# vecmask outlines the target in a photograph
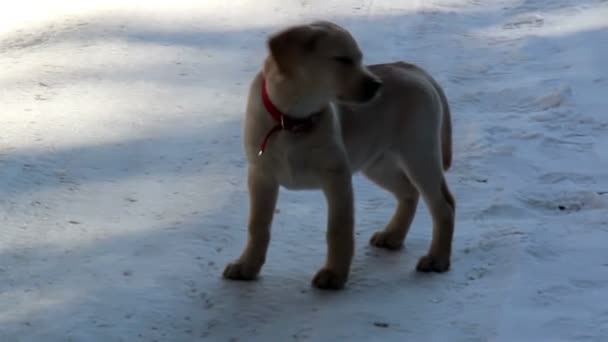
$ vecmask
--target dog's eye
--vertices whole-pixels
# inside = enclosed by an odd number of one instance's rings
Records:
[[[352,58],[344,56],[337,56],[339,57],[334,57],[334,60],[341,64],[346,65],[352,65],[354,64],[354,60]]]

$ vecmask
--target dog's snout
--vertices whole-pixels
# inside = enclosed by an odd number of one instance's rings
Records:
[[[381,87],[382,86],[382,82],[380,80],[376,79],[370,79],[365,82],[364,89],[365,97],[369,99],[373,98]]]

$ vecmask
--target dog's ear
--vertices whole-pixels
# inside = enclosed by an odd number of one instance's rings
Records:
[[[271,54],[278,65],[281,72],[287,74],[291,71],[290,64],[299,54],[303,54],[314,51],[319,39],[327,32],[321,28],[309,25],[303,25],[286,29],[269,37],[267,44]]]

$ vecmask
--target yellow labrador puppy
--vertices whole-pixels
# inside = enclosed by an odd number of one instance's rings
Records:
[[[433,220],[432,239],[428,253],[419,260],[416,270],[424,272],[443,272],[449,270],[455,217],[455,201],[448,188],[444,174],[451,164],[451,120],[447,100],[441,88],[429,74],[414,65],[402,62],[365,66],[362,62],[362,53],[353,37],[343,28],[331,22],[320,21],[288,28],[271,36],[268,41],[269,53],[261,70],[251,84],[244,125],[244,145],[248,162],[248,186],[250,201],[247,243],[240,258],[225,267],[224,277],[237,280],[254,280],[264,264],[270,237],[270,230],[279,189],[321,189],[326,197],[328,209],[326,262],[313,278],[312,285],[324,289],[341,289],[347,281],[354,249],[354,214],[352,174],[359,171],[395,196],[398,203],[396,211],[384,229],[371,236],[371,245],[394,250],[401,247],[413,220],[420,193],[429,209]]]

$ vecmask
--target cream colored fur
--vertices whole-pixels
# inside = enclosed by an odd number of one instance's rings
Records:
[[[244,126],[244,145],[248,163],[248,182],[250,201],[247,244],[240,258],[227,266],[224,272],[226,278],[240,280],[255,279],[265,262],[274,211],[280,186],[289,189],[321,189],[325,195],[328,209],[326,262],[313,278],[313,285],[320,288],[341,289],[347,280],[354,251],[354,213],[352,175],[360,171],[371,180],[394,195],[398,203],[396,211],[384,229],[371,236],[371,245],[395,250],[401,247],[413,219],[420,195],[428,206],[433,220],[433,232],[429,250],[418,262],[417,269],[423,272],[443,272],[449,270],[455,217],[455,204],[443,173],[451,165],[451,122],[449,106],[442,90],[430,75],[415,65],[399,62],[366,66],[362,62],[362,55],[355,40],[345,29],[335,24],[323,21],[288,28],[271,36],[268,41],[269,53],[261,70],[251,84]],[[261,97],[261,78],[265,77],[271,101],[285,114],[302,119],[311,113],[322,111],[320,119],[312,131],[301,134],[282,130],[272,137],[264,154],[258,157],[261,141],[275,123],[263,105]]]

